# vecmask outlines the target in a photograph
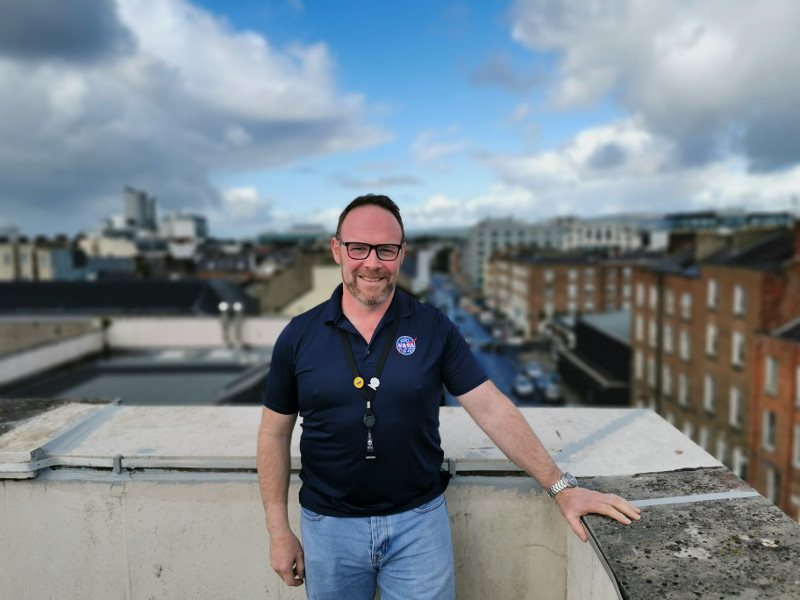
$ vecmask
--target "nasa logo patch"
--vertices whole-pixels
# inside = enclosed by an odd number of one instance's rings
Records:
[[[408,336],[402,336],[397,339],[396,344],[396,348],[399,354],[407,356],[413,354],[416,348],[416,338],[412,338]]]

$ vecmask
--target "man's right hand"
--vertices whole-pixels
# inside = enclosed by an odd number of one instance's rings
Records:
[[[295,587],[303,584],[305,576],[304,556],[302,547],[298,539],[291,530],[287,532],[270,536],[270,559],[272,568],[283,580],[287,585]]]

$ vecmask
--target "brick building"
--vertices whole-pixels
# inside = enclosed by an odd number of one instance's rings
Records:
[[[632,253],[612,258],[578,254],[507,251],[494,254],[488,262],[484,277],[483,293],[490,308],[503,315],[516,332],[527,338],[534,336],[541,332],[544,325],[557,315],[577,315],[630,309],[634,267],[653,259],[645,253]]]
[[[678,236],[668,259],[635,271],[632,317],[632,365],[631,400],[634,405],[651,407],[738,474],[763,492],[780,478],[782,492],[773,494],[778,505],[790,514],[789,496],[799,497],[797,486],[789,493],[790,475],[785,468],[778,470],[775,465],[788,465],[796,451],[790,443],[764,449],[762,423],[782,419],[784,439],[794,435],[789,419],[797,413],[791,395],[796,387],[785,384],[779,395],[764,392],[764,365],[770,356],[779,357],[788,379],[797,360],[794,347],[797,343],[780,328],[800,316],[800,278],[795,275],[800,254],[800,226],[777,228],[748,228],[727,233],[705,232]]]
[[[752,420],[754,424],[751,437],[752,457],[751,484],[795,519],[800,521],[800,226],[795,233],[794,260],[789,263],[786,269],[771,280],[765,294],[767,306],[764,328],[755,338]]]

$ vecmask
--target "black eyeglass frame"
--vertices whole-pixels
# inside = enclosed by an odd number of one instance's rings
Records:
[[[353,241],[349,242],[345,242],[337,238],[340,244],[346,248],[347,255],[353,260],[366,260],[374,249],[377,258],[383,262],[391,262],[396,260],[400,255],[403,245],[401,244],[380,244],[374,245],[362,242]],[[350,245],[356,245],[368,247],[368,252],[364,257],[358,258],[351,255]],[[382,248],[390,248],[397,251],[393,258],[382,258],[379,251]]]

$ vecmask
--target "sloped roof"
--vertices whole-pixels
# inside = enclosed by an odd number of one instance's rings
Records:
[[[629,311],[618,311],[614,312],[586,314],[580,317],[580,321],[610,336],[614,337],[623,342],[629,344],[631,338],[630,334],[631,316]]]
[[[794,236],[792,231],[782,230],[761,239],[739,250],[727,249],[716,254],[705,262],[746,268],[761,269],[773,269],[778,267],[793,256],[794,250]]]

